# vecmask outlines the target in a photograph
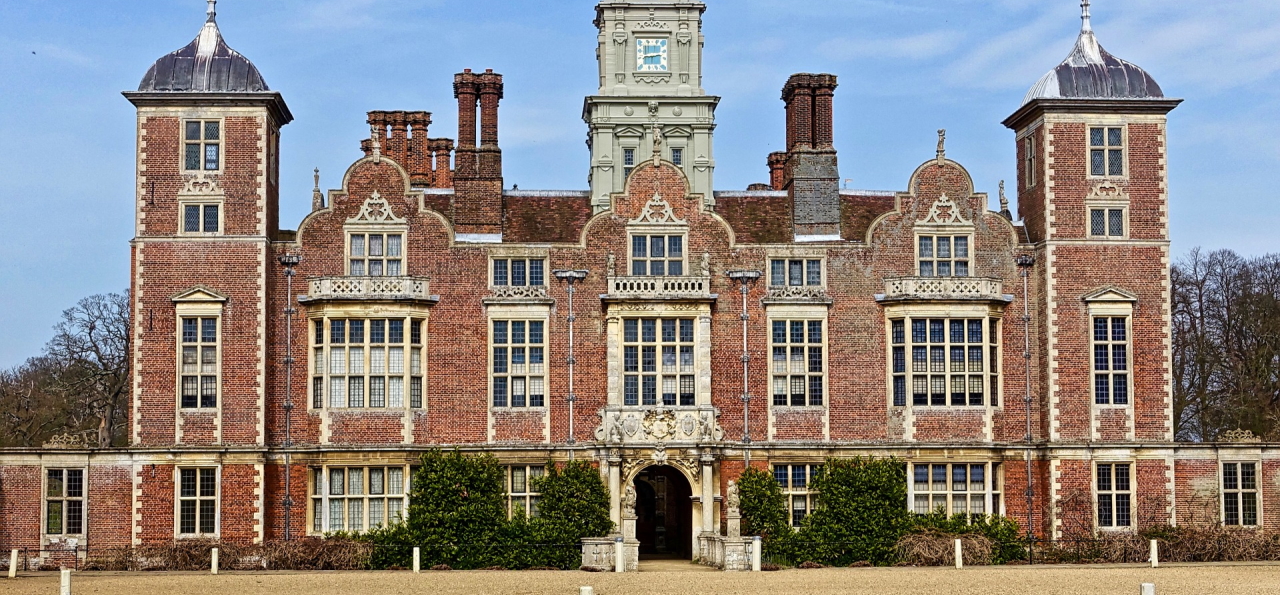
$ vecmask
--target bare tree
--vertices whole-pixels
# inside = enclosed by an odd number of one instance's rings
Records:
[[[49,358],[36,357],[13,369],[0,371],[0,447],[25,447],[38,446],[55,433],[69,427],[79,427],[83,420],[76,417],[77,409],[73,404],[66,401],[65,394],[55,388],[58,364]]]
[[[1217,440],[1226,430],[1247,429],[1258,435],[1276,437],[1280,430],[1280,254],[1246,259],[1230,251],[1217,251],[1207,254],[1195,249],[1173,268],[1173,356],[1175,432],[1180,440]]]
[[[127,411],[130,385],[130,305],[128,292],[89,296],[63,312],[62,319],[55,327],[55,334],[46,347],[46,357],[58,362],[55,389],[65,393],[85,417],[97,419],[98,445],[104,448],[118,443]]]

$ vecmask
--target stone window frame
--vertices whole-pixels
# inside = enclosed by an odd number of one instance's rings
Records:
[[[885,326],[886,348],[886,361],[887,395],[889,406],[898,408],[917,407],[938,410],[972,410],[997,409],[1003,406],[1003,316],[988,306],[950,306],[906,305],[886,310]],[[944,376],[947,382],[944,405],[918,405],[914,403],[914,380],[913,349],[916,345],[912,337],[911,321],[917,319],[930,320],[939,319],[946,320],[943,330]],[[952,375],[961,374],[967,378],[973,376],[975,372],[952,372],[950,355],[951,341],[951,320],[982,320],[983,341],[979,343],[983,351],[982,372],[977,372],[983,379],[983,405],[970,405],[967,391],[965,405],[951,405]],[[896,343],[894,324],[897,320],[902,322],[903,342]],[[902,371],[898,371],[895,349],[902,347]],[[932,341],[925,341],[926,357],[931,357]],[[940,373],[928,371],[923,373],[926,379]],[[967,364],[969,343],[966,339],[964,343]],[[967,340],[969,329],[966,321],[965,333]]]
[[[1024,144],[1024,174],[1025,188],[1033,188],[1037,187],[1038,147],[1035,136],[1034,131],[1022,139]]]
[[[1127,180],[1130,172],[1129,161],[1130,154],[1129,141],[1129,127],[1127,121],[1110,121],[1100,120],[1086,123],[1084,133],[1084,159],[1086,178],[1090,180]],[[1121,154],[1122,174],[1111,174],[1109,153],[1114,150],[1119,150]],[[1092,162],[1092,155],[1095,150],[1103,150],[1103,175],[1097,175],[1093,173]],[[1121,142],[1118,147],[1110,144],[1110,131],[1118,128],[1121,132]],[[1092,134],[1095,129],[1103,129],[1103,145],[1094,146],[1092,142]]]
[[[693,318],[696,324],[694,346],[695,408],[712,405],[711,381],[712,323],[711,305],[707,303],[658,303],[610,303],[605,316],[605,336],[607,356],[607,401],[610,406],[616,406],[628,411],[653,409],[642,405],[625,405],[624,366],[623,358],[624,320],[630,318]]]
[[[974,230],[970,227],[959,227],[946,229],[931,228],[917,228],[915,236],[915,271],[917,276],[931,278],[969,278],[974,277],[973,265],[975,260],[974,253]],[[940,237],[948,238],[950,247],[950,256],[946,258],[938,257],[938,241]],[[956,242],[957,238],[965,238],[967,256],[961,258],[956,255]],[[931,239],[931,247],[932,255],[926,258],[922,253],[922,240],[927,237]],[[952,274],[943,276],[938,274],[938,262],[947,262]],[[966,275],[956,275],[957,264],[963,262],[966,270]],[[931,264],[933,272],[928,275],[924,275],[923,268],[926,261]]]
[[[1223,526],[1236,527],[1257,528],[1262,526],[1263,512],[1263,491],[1261,487],[1261,472],[1263,468],[1261,460],[1257,459],[1233,459],[1222,459],[1218,463],[1219,493],[1223,496],[1219,497],[1220,506],[1220,521]],[[1244,522],[1243,502],[1245,494],[1252,494],[1254,502],[1254,523],[1250,524]],[[1237,523],[1228,523],[1227,512],[1227,502],[1230,495],[1237,495]],[[1245,465],[1253,465],[1253,489],[1243,488],[1243,469]],[[1234,465],[1237,469],[1235,489],[1228,489],[1227,485],[1226,470],[1227,465]]]
[[[545,465],[532,465],[516,464],[504,466],[504,478],[507,497],[507,514],[509,519],[514,518],[517,509],[525,512],[529,518],[539,516],[538,503],[542,493],[534,489],[533,478],[545,476]],[[522,485],[517,485],[517,471],[521,471]]]
[[[908,477],[908,508],[916,514],[930,514],[938,508],[933,504],[942,500],[948,516],[955,514],[968,514],[971,523],[975,515],[985,515],[1002,514],[1004,489],[1003,473],[1004,467],[1000,461],[978,461],[972,462],[919,460],[912,462]],[[964,489],[956,489],[956,466],[963,466],[966,478]],[[973,472],[975,467],[980,467],[984,475],[981,490],[974,490]],[[975,494],[980,496],[984,511],[979,513],[972,512]],[[956,496],[966,496],[966,509],[962,512],[957,511]],[[943,468],[942,488],[934,489],[938,482],[934,482],[938,468]],[[917,481],[920,467],[926,472],[925,490],[921,490],[921,483]],[[921,495],[928,500],[927,509],[921,512]]]
[[[184,237],[216,237],[225,235],[225,200],[223,196],[184,196],[180,195],[177,199],[178,207],[178,216],[177,235]],[[186,210],[191,207],[196,207],[200,209],[198,225],[201,228],[197,231],[187,231],[186,226]],[[205,209],[212,207],[217,208],[217,229],[212,231],[205,231]]]
[[[830,353],[827,309],[823,308],[819,317],[816,312],[801,312],[790,309],[769,308],[766,312],[768,337],[769,337],[768,391],[770,407],[775,410],[819,410],[827,408],[830,403],[830,392],[828,388],[830,381]],[[801,343],[805,351],[805,372],[797,374],[788,368],[786,372],[781,374],[775,371],[775,351],[779,348],[788,349],[788,354],[796,343],[791,342],[792,323],[804,323],[805,342]],[[805,405],[795,405],[790,401],[795,396],[788,391],[785,395],[787,402],[781,405],[776,402],[778,396],[775,392],[778,377],[785,378],[789,387],[794,376],[800,376],[806,378],[805,391]],[[810,350],[815,347],[821,350],[821,372],[811,372]],[[786,323],[787,342],[775,343],[774,328],[775,323]],[[819,376],[821,383],[821,403],[813,405],[812,382],[813,376]],[[822,338],[816,343],[811,342],[810,324],[818,323]],[[787,363],[791,361],[788,356]]]
[[[186,175],[195,174],[205,175],[212,174],[220,174],[224,172],[227,159],[226,149],[227,141],[226,117],[216,117],[196,116],[180,118],[180,124],[178,132],[178,171]],[[200,167],[196,169],[186,169],[186,154],[187,146],[194,143],[200,146]],[[214,169],[206,169],[206,147],[210,144],[216,144],[218,148],[218,167]],[[188,140],[186,132],[187,124],[192,122],[199,122],[201,126],[201,139],[194,141]],[[219,138],[212,143],[205,139],[205,125],[210,122],[217,122],[219,127]]]
[[[217,465],[193,464],[174,466],[174,534],[176,539],[191,539],[216,538],[220,537],[221,519],[221,467]],[[184,502],[195,502],[195,532],[182,533],[182,506]],[[213,532],[203,531],[201,525],[202,515],[202,503],[213,501]],[[183,496],[182,476],[184,471],[195,471],[196,496]],[[204,485],[204,471],[212,471],[214,487],[212,496],[204,495],[201,489]]]
[[[41,535],[46,539],[53,538],[57,539],[82,538],[87,535],[88,518],[89,473],[87,467],[79,465],[55,465],[42,468],[42,481]],[[54,503],[61,504],[59,531],[49,532],[52,506]],[[71,503],[79,504],[79,531],[72,531],[69,512]],[[72,471],[80,473],[80,489],[78,497],[70,494],[70,475]],[[61,473],[61,489],[58,494],[51,494],[52,481],[50,475],[54,472]]]
[[[403,277],[407,275],[408,226],[403,224],[362,223],[358,224],[347,223],[344,227],[344,245],[343,249],[344,263],[344,271],[348,276],[361,277]],[[400,253],[398,257],[393,258],[386,255],[388,243],[384,238],[383,256],[375,258],[368,255],[369,247],[367,237],[371,235],[400,236]],[[399,275],[393,275],[387,274],[387,267],[384,263],[383,274],[375,276],[369,274],[368,260],[380,260],[384,261],[399,260]],[[365,254],[358,257],[352,254],[352,238],[357,235],[366,237],[364,249]],[[362,260],[365,264],[364,275],[352,275],[353,260]]]
[[[621,374],[617,401],[625,407],[691,409],[699,406],[699,379],[702,368],[699,355],[701,344],[700,317],[692,313],[635,313],[620,317],[619,331],[619,367]],[[662,361],[663,347],[673,347],[676,358],[676,369],[673,373],[664,371]],[[676,387],[673,404],[664,404],[664,380],[667,376],[675,379]],[[654,360],[655,366],[652,372],[644,372],[644,354],[642,349],[650,345],[655,349]],[[644,379],[647,375],[655,377],[654,392],[654,403],[645,403]],[[682,385],[686,377],[692,381],[693,404],[680,404],[684,394]],[[636,403],[627,403],[627,377],[636,376]],[[663,323],[668,320],[673,321],[676,339],[671,342],[663,340]],[[627,371],[627,347],[634,347],[637,351],[637,370]],[[682,350],[687,347],[693,360],[689,371],[681,370],[680,359]],[[644,340],[644,320],[654,320],[654,342],[648,342]],[[681,341],[681,321],[691,322],[693,336],[690,341]],[[626,336],[627,321],[636,321],[636,341],[627,341]]]
[[[811,487],[814,476],[823,468],[823,463],[804,463],[779,462],[771,464],[770,468],[779,486],[784,498],[784,503],[788,525],[797,531],[806,517],[813,513],[817,500],[818,492]],[[799,477],[804,485],[796,486]],[[798,508],[796,504],[803,504],[803,512]],[[796,471],[800,471],[801,475],[797,476]],[[796,513],[800,512],[798,519]],[[780,475],[781,470],[785,475]]]
[[[426,409],[428,350],[428,318],[425,311],[405,309],[389,311],[380,308],[340,309],[323,308],[311,312],[308,327],[308,399],[312,411],[422,411]],[[332,321],[344,320],[344,334],[350,337],[349,320],[361,320],[365,341],[357,346],[363,348],[361,376],[365,379],[363,401],[362,407],[350,407],[349,378],[354,375],[349,372],[349,352],[347,352],[343,373],[332,373],[333,326]],[[404,378],[402,398],[403,406],[390,405],[391,392],[389,379],[384,387],[384,406],[376,407],[371,405],[370,377],[398,377]],[[404,320],[403,343],[390,343],[389,336],[381,343],[371,343],[372,320]],[[332,376],[341,374],[347,383],[344,395],[347,406],[332,406]],[[389,352],[384,373],[372,372],[373,347],[379,344]],[[395,347],[403,347],[402,374],[391,373],[389,351]],[[347,350],[352,343],[344,339],[342,350]],[[322,344],[317,344],[317,337],[324,339]],[[318,380],[321,393],[316,392]],[[415,335],[419,342],[414,344]]]
[[[678,225],[632,224],[627,228],[626,261],[626,277],[691,277],[690,265],[689,226],[682,224]],[[635,262],[638,257],[634,256],[634,238],[642,236],[646,238],[646,256],[638,258],[648,263],[658,260],[664,261],[664,276],[654,276],[649,274],[641,275],[635,275]],[[676,276],[670,273],[670,263],[678,259],[669,257],[670,251],[669,241],[671,237],[681,237],[682,251],[679,260],[682,272]],[[654,258],[648,255],[652,250],[652,239],[655,235],[664,237],[664,256],[660,258]],[[647,265],[645,270],[652,271],[651,265]]]
[[[1129,240],[1129,204],[1119,204],[1090,201],[1085,204],[1085,224],[1087,237],[1091,240]],[[1096,211],[1102,211],[1103,217],[1104,234],[1094,234],[1093,221],[1093,216]],[[1111,234],[1112,216],[1118,210],[1122,229],[1119,235]]]
[[[1083,299],[1086,305],[1087,314],[1084,331],[1088,350],[1086,354],[1089,368],[1089,401],[1093,407],[1121,409],[1133,407],[1135,402],[1134,381],[1137,373],[1135,360],[1133,356],[1135,348],[1134,319],[1133,313],[1137,302],[1137,295],[1113,286],[1107,286],[1087,294]],[[1127,403],[1115,405],[1113,383],[1109,395],[1108,403],[1098,403],[1097,394],[1097,377],[1100,371],[1096,370],[1095,355],[1096,342],[1094,325],[1097,318],[1124,318],[1126,327],[1126,363],[1128,368],[1126,376]],[[1106,370],[1106,374],[1113,374],[1115,370]],[[1107,345],[1114,344],[1108,340]]]
[[[383,465],[355,464],[333,464],[310,467],[308,475],[309,484],[307,511],[307,531],[309,535],[321,535],[338,530],[350,530],[350,501],[360,501],[362,528],[355,530],[361,532],[370,530],[371,501],[381,500],[383,504],[382,516],[384,524],[392,522],[392,515],[398,513],[401,519],[407,518],[414,467],[407,465],[387,464]],[[333,529],[332,504],[335,500],[343,502],[342,508],[343,520],[341,529]],[[351,494],[351,478],[349,471],[358,468],[361,472],[360,494]],[[383,471],[383,494],[372,494],[374,470]],[[393,469],[400,471],[400,493],[391,493]],[[341,494],[334,493],[333,474],[335,470],[342,472]],[[398,507],[391,504],[396,500],[400,501]]]
[[[1092,465],[1092,482],[1094,525],[1100,532],[1132,532],[1136,526],[1134,517],[1137,488],[1136,463],[1131,460],[1099,460]],[[1102,524],[1103,497],[1111,497],[1109,506],[1111,513],[1110,524]],[[1119,517],[1121,496],[1127,503],[1127,524],[1119,525]],[[1126,468],[1127,480],[1126,489],[1121,489],[1118,480],[1119,475],[1115,470],[1120,467]],[[1109,489],[1104,489],[1101,481],[1103,465],[1109,468]]]
[[[536,307],[528,311],[517,309],[491,309],[486,320],[488,336],[488,362],[486,366],[488,374],[488,406],[490,410],[503,411],[529,411],[544,410],[548,408],[548,396],[550,381],[550,367],[549,363],[550,347],[550,310],[545,307]],[[530,362],[525,364],[528,372],[520,373],[513,372],[510,350],[514,344],[510,342],[512,330],[511,323],[522,322],[526,324],[525,331],[526,340],[523,344],[527,350],[541,346],[543,359],[541,373],[534,373]],[[513,405],[512,383],[508,383],[504,405],[495,404],[495,387],[499,378],[514,378],[522,377],[526,378],[525,397],[525,405]],[[542,384],[541,405],[532,405],[531,379],[541,376]],[[530,330],[529,323],[542,322],[542,341],[536,344],[528,342]],[[502,345],[495,342],[496,323],[507,322],[508,341]],[[497,351],[501,348],[507,348],[507,372],[496,372]],[[530,357],[530,353],[526,353],[526,362]]]
[[[548,287],[552,270],[550,264],[549,249],[545,247],[537,247],[495,246],[488,251],[487,271],[488,275],[488,288],[493,289],[500,287],[519,287],[542,288]],[[501,260],[511,261],[516,260],[532,261],[537,260],[542,261],[543,275],[543,283],[539,285],[533,285],[529,283],[527,268],[526,269],[526,283],[522,285],[511,285],[510,268],[508,268],[508,283],[501,285],[496,284],[495,269],[495,263]]]
[[[227,297],[204,287],[197,287],[174,296],[172,300],[175,304],[175,328],[174,332],[175,352],[175,382],[174,389],[175,407],[180,411],[220,411],[223,403],[223,369],[224,365],[223,348],[226,335],[224,309]],[[215,360],[213,376],[216,389],[214,405],[210,406],[203,405],[202,377],[209,375],[200,369],[200,358],[205,344],[202,340],[204,320],[213,319],[217,328],[214,344]],[[197,380],[195,399],[197,404],[189,407],[183,405],[183,377],[193,375],[184,370],[184,348],[195,345],[197,356],[195,376]],[[184,319],[197,319],[197,342],[189,343],[184,340]]]
[[[827,265],[825,253],[817,256],[798,254],[771,254],[766,261],[764,269],[767,276],[766,282],[768,287],[772,289],[784,289],[790,287],[806,287],[824,290],[827,285]],[[793,283],[791,266],[798,261],[801,265],[801,284]],[[810,268],[813,263],[817,263],[817,270],[819,277],[819,283],[809,283],[809,276],[814,271]],[[777,271],[774,267],[779,264],[783,265],[781,284],[774,284]]]

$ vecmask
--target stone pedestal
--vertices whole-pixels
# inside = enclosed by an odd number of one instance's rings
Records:
[[[741,538],[741,515],[739,509],[730,509],[726,515],[727,533],[727,537],[732,539]]]
[[[582,561],[581,566],[586,569],[607,572],[615,572],[615,548],[618,534],[605,537],[587,538],[582,538]],[[639,549],[639,541],[633,538],[628,539],[624,538],[623,546],[626,572],[633,572],[638,570]],[[634,518],[632,518],[632,532],[634,535]]]

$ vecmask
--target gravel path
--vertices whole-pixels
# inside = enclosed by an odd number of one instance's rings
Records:
[[[1280,595],[1280,565],[1177,565],[1155,569],[1134,566],[1114,567],[1015,567],[951,569],[925,568],[885,568],[794,570],[760,573],[651,572],[624,574],[568,572],[426,572],[416,576],[407,572],[313,572],[225,573],[219,576],[189,573],[78,573],[73,577],[73,594],[82,595],[291,595],[295,594],[374,595],[421,593],[432,595],[496,594],[509,595],[578,595],[580,586],[592,585],[597,595],[750,595],[831,594],[852,595],[1137,595],[1141,582],[1155,582],[1158,595]],[[0,577],[0,595],[56,595],[59,581],[57,573],[30,573],[11,581]]]

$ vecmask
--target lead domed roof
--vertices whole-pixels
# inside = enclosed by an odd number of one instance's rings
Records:
[[[1109,53],[1100,45],[1092,28],[1088,0],[1084,0],[1082,4],[1083,10],[1083,26],[1074,48],[1068,57],[1058,66],[1046,74],[1030,89],[1023,101],[1024,105],[1036,99],[1148,99],[1165,97],[1161,88],[1146,71],[1134,64],[1121,59]]]
[[[228,46],[221,35],[216,22],[215,2],[211,1],[207,20],[197,37],[186,46],[162,57],[148,70],[138,87],[139,92],[256,93],[270,90],[259,71],[250,60]]]

